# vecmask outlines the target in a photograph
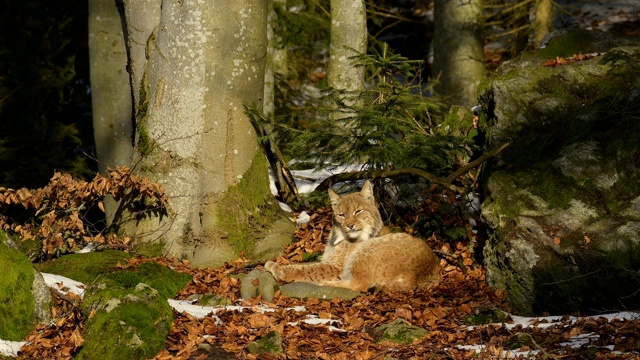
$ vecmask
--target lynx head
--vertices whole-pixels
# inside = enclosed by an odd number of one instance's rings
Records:
[[[329,189],[329,195],[332,207],[334,219],[331,242],[334,245],[346,239],[352,242],[360,240],[367,240],[378,235],[383,227],[383,223],[375,201],[372,189],[372,184],[367,180],[360,192],[352,193],[342,196]]]

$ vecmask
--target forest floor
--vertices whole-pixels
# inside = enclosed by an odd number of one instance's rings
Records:
[[[442,259],[440,265],[442,281],[427,291],[404,292],[387,294],[379,292],[368,293],[351,300],[299,300],[277,295],[272,302],[257,299],[240,299],[240,280],[234,276],[260,266],[243,259],[216,269],[192,269],[188,263],[161,258],[134,258],[122,267],[136,266],[143,262],[152,261],[192,275],[194,280],[176,297],[184,304],[193,305],[198,301],[186,300],[192,294],[213,294],[229,299],[234,306],[200,307],[202,314],[174,311],[175,320],[164,351],[155,356],[155,360],[176,359],[494,359],[509,358],[536,359],[640,359],[640,316],[632,313],[582,317],[564,316],[540,318],[521,318],[510,314],[504,322],[469,326],[468,317],[477,314],[489,314],[498,310],[510,312],[504,294],[489,287],[486,282],[484,269],[475,261],[466,243],[459,242],[453,248],[434,237],[427,240],[431,247],[452,253],[462,260],[466,274],[455,260]],[[21,358],[33,358],[32,354],[58,354],[57,358],[71,358],[83,330],[83,317],[76,302],[60,298],[54,312],[58,319],[55,323],[40,328],[29,337],[30,345],[22,348]],[[311,214],[310,223],[299,227],[295,234],[298,239],[287,248],[281,260],[297,262],[307,256],[323,250],[323,241],[331,225],[330,211],[321,210]],[[408,323],[427,330],[426,334],[412,343],[404,345],[383,341],[376,327],[402,318]],[[277,330],[282,338],[283,353],[255,355],[247,351],[247,344]]]

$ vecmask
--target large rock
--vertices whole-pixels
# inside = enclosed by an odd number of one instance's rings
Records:
[[[39,272],[35,271],[27,257],[15,248],[11,240],[0,229],[0,263],[2,267],[2,276],[0,276],[0,339],[19,341],[32,331],[37,323],[45,323],[50,320],[51,304],[52,300],[50,290]]]
[[[291,282],[280,287],[281,296],[294,297],[292,298],[304,299],[313,298],[330,300],[336,298],[350,300],[360,295],[359,292],[344,288],[325,286],[321,286],[304,282]]]
[[[172,310],[166,299],[173,298],[193,279],[190,275],[177,272],[153,262],[143,262],[136,268],[121,269],[117,264],[126,262],[132,255],[120,251],[110,250],[108,251],[71,254],[36,265],[41,271],[57,274],[82,282],[88,285],[83,297],[82,310],[86,319],[83,345],[75,359],[142,359],[151,358],[164,348],[166,337],[173,324]]]
[[[485,83],[480,93],[481,104],[490,126],[488,139],[492,148],[510,140],[514,142],[502,153],[487,182],[487,197],[483,205],[483,215],[493,230],[484,250],[487,277],[491,285],[505,290],[514,312],[527,315],[545,312],[558,313],[640,307],[640,279],[637,275],[640,268],[640,91],[640,40],[619,39],[600,33],[579,30],[559,32],[548,39],[545,48],[526,53],[500,67],[493,78]],[[546,60],[604,51],[600,56],[555,67],[541,66]]]

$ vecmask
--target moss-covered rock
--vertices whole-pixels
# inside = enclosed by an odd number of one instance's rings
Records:
[[[122,270],[116,269],[103,273],[85,292],[83,304],[83,312],[88,319],[85,326],[85,344],[76,359],[92,359],[95,354],[100,354],[101,359],[133,359],[150,358],[163,349],[166,337],[173,323],[172,311],[166,298],[172,298],[192,279],[189,275],[178,273],[156,263],[149,262],[141,264],[137,269]]]
[[[480,311],[466,316],[462,319],[463,324],[474,325],[478,325],[496,323],[506,323],[510,318],[508,314],[501,310],[496,308]]]
[[[345,288],[325,286],[321,286],[304,282],[291,282],[280,287],[281,296],[284,296],[301,299],[315,298],[320,299],[329,299],[339,298],[341,299],[350,300],[360,295],[362,293]]]
[[[19,251],[7,244],[7,237],[0,244],[0,264],[2,264],[2,276],[0,276],[0,339],[18,341],[25,337],[34,328],[37,323],[46,321],[49,317],[51,304],[51,296],[48,288],[42,279],[41,275],[35,271],[27,257]]]
[[[500,67],[494,76],[485,83],[480,93],[482,108],[491,126],[488,138],[493,147],[510,140],[514,142],[501,155],[486,184],[487,196],[482,211],[493,232],[483,249],[489,284],[505,290],[514,313],[529,315],[547,312],[555,314],[606,308],[640,308],[640,294],[634,293],[640,286],[640,280],[633,276],[640,270],[640,164],[637,159],[640,149],[640,40],[624,39],[584,30],[558,32],[548,39],[545,48],[525,53]],[[600,56],[555,67],[542,66],[546,60],[593,52],[607,52]]]
[[[409,324],[402,319],[398,318],[390,323],[379,326],[375,330],[379,335],[379,342],[387,341],[399,344],[411,344],[423,338],[428,332],[428,331],[422,328]]]
[[[611,127],[635,126],[636,122],[632,114],[640,109],[640,67],[637,62],[640,57],[640,42],[636,39],[626,39],[596,32],[577,30],[558,32],[549,39],[545,48],[524,53],[500,66],[492,77],[486,80],[480,87],[479,96],[483,111],[491,126],[488,139],[492,147],[499,146],[510,139],[514,140],[513,144],[500,155],[501,160],[508,163],[525,165],[531,162],[555,156],[563,146],[590,137],[593,132],[605,130]],[[542,66],[546,61],[553,60],[558,56],[567,57],[579,54],[588,54],[593,52],[606,53],[587,60],[574,62],[563,66]]]
[[[282,339],[280,334],[276,330],[268,333],[264,336],[258,340],[248,343],[246,347],[248,351],[252,354],[259,355],[265,354],[276,355],[283,352],[284,350]]]
[[[118,263],[124,263],[125,260],[131,258],[130,254],[122,251],[112,250],[107,251],[83,253],[65,255],[59,258],[34,265],[39,271],[61,275],[86,284],[90,284],[103,274],[111,269],[115,269]]]

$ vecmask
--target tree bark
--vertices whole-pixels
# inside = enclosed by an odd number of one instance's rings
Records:
[[[535,47],[538,47],[541,42],[546,35],[550,33],[553,17],[553,0],[537,0],[536,5],[535,11],[534,30],[534,34],[533,39]]]
[[[137,105],[136,157],[139,162],[138,172],[162,184],[169,198],[169,216],[153,217],[138,223],[135,229],[138,243],[153,240],[164,244],[167,255],[191,260],[194,266],[215,266],[238,257],[241,251],[254,249],[256,240],[264,238],[274,223],[284,218],[269,189],[266,161],[258,146],[256,133],[243,111],[243,103],[262,104],[266,47],[267,0],[234,1],[184,1],[157,1],[155,11],[147,6],[136,8],[136,1],[123,2],[129,36],[131,77]],[[136,52],[144,49],[146,62],[138,63]]]
[[[115,166],[130,165],[133,151],[132,136],[132,109],[131,92],[128,74],[126,70],[127,58],[120,17],[113,0],[89,0],[89,20],[88,24],[91,91],[93,118],[93,126],[99,172],[106,175],[107,167],[115,168]],[[110,198],[105,201],[106,223],[110,224],[117,206],[114,199]]]
[[[356,91],[364,91],[364,68],[354,66],[349,58],[360,53],[366,53],[367,49],[367,41],[366,10],[364,1],[360,0],[331,0],[331,28],[330,51],[330,59],[328,69],[328,82],[331,87],[339,90]]]
[[[284,49],[279,48],[279,40],[274,31],[277,21],[277,15],[275,9],[276,5],[286,8],[287,0],[269,0],[269,11],[267,23],[267,56],[265,68],[265,84],[264,89],[263,112],[268,116],[272,116],[275,110],[275,89],[276,75],[282,76],[286,76],[287,70],[287,55]]]
[[[477,104],[476,91],[478,86],[485,76],[483,36],[482,0],[435,0],[434,15],[434,43],[433,76],[438,82],[435,89],[438,93],[446,97],[445,101],[450,105],[459,105],[471,107]]]

